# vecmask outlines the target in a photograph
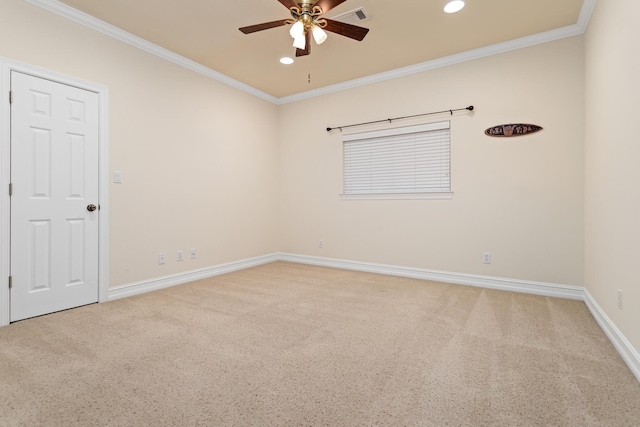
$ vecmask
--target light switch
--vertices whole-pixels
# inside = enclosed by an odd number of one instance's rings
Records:
[[[120,171],[114,171],[114,183],[122,183],[122,172]]]

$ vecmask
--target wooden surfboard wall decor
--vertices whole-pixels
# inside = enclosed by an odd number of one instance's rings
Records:
[[[491,127],[485,130],[485,134],[492,137],[506,137],[521,136],[534,133],[544,129],[540,126],[531,124],[515,123],[517,124],[504,124]]]

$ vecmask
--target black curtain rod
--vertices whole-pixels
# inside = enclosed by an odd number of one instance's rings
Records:
[[[473,105],[463,108],[456,109],[450,110],[445,110],[436,112],[426,113],[414,115],[399,117],[382,120],[373,121],[335,127],[334,128],[328,127],[325,129],[329,132],[335,129],[339,129],[341,131],[346,128],[365,125],[387,122],[391,123],[393,121],[424,116],[439,114],[447,113],[448,111],[452,116],[454,112],[467,110],[470,111],[474,111],[474,106]]]

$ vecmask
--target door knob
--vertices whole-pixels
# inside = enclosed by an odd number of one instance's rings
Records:
[[[97,208],[97,206],[93,204],[90,204],[87,206],[87,210],[91,212],[95,211]]]

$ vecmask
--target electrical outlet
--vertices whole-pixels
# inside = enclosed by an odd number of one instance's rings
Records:
[[[318,246],[319,248],[323,248],[324,246],[323,240],[319,240]]]
[[[623,307],[623,291],[620,289],[618,289],[618,306],[621,311]]]
[[[165,264],[166,260],[166,257],[164,253],[160,253],[158,256],[158,264],[161,265]]]
[[[195,248],[191,248],[193,249],[190,249],[190,258],[192,259],[196,259],[197,255],[197,252]]]
[[[181,250],[180,249],[177,253],[177,261],[183,261],[183,251]]]
[[[491,264],[491,253],[487,252],[486,252],[484,253],[483,254],[483,263],[486,264]]]

